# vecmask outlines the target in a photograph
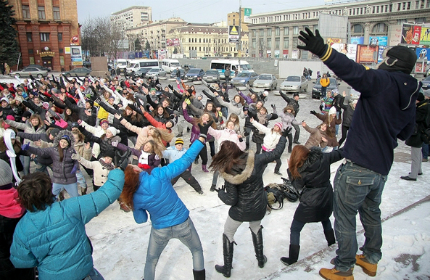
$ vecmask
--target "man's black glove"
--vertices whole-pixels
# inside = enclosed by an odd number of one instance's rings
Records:
[[[326,50],[328,46],[324,42],[323,38],[320,35],[318,30],[315,31],[315,36],[313,33],[309,28],[305,28],[306,32],[301,31],[299,36],[298,38],[305,44],[304,46],[300,45],[297,46],[298,50],[299,49],[307,50],[316,55],[320,57],[324,55]]]
[[[323,111],[324,107],[322,104],[319,106],[320,111]]]
[[[128,150],[120,157],[118,164],[118,166],[121,170],[125,171],[125,170],[128,165],[128,159],[131,154],[131,152],[132,151]]]
[[[287,137],[290,133],[292,129],[292,127],[288,127],[282,132],[282,136]]]
[[[313,111],[310,111],[310,114],[316,115],[317,114],[315,110],[311,110]]]
[[[204,124],[203,125],[199,123],[198,125],[200,129],[200,135],[198,136],[204,137],[206,140],[207,136],[208,130],[211,125],[212,125],[213,121],[209,121],[208,123]]]
[[[169,89],[173,91],[173,86],[170,84],[168,85]]]
[[[149,85],[145,83],[142,83],[142,87],[143,86],[148,89],[149,87]]]
[[[218,191],[216,192],[221,192],[219,191],[225,192],[225,185],[222,185],[222,187],[214,190]]]

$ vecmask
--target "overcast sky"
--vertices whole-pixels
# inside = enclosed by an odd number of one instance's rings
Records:
[[[132,6],[152,6],[153,20],[157,20],[166,19],[173,16],[181,18],[188,22],[199,23],[210,23],[223,21],[227,21],[227,13],[239,10],[239,0],[181,0],[177,1],[169,0],[150,1],[128,0],[77,0],[79,23],[84,24],[87,19],[91,17],[102,17],[109,16],[113,13]],[[252,14],[296,8],[324,5],[324,0],[303,0],[299,1],[295,0],[241,0],[242,8],[252,8]]]

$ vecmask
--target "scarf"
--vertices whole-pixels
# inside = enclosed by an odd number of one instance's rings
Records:
[[[103,159],[99,159],[100,164],[104,167],[110,171],[114,169],[114,165],[113,164],[109,164],[105,163]]]
[[[13,174],[16,181],[16,185],[20,185],[18,184],[22,181],[21,180],[17,171],[16,164],[15,160],[16,156],[12,142],[11,136],[12,132],[14,134],[16,133],[11,129],[6,129],[5,133],[4,134],[4,139],[7,149],[7,151],[6,152],[10,160],[10,165],[12,169]]]

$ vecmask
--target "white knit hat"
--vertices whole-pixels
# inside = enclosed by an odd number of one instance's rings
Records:
[[[112,136],[116,136],[117,132],[117,129],[114,127],[110,127],[106,130],[108,130],[114,135]]]
[[[336,108],[333,106],[332,106],[329,111],[329,115],[334,114],[336,114]]]

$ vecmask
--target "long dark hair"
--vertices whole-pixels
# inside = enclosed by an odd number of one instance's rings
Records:
[[[309,155],[310,150],[304,146],[302,145],[297,145],[293,148],[288,164],[288,166],[292,176],[295,179],[300,178],[301,176],[298,170],[304,163],[308,157]]]
[[[243,160],[241,156],[245,153],[233,142],[227,140],[222,142],[219,152],[212,158],[212,162],[210,166],[212,170],[224,172],[231,174],[232,168],[236,165],[240,165],[244,163],[244,158]]]
[[[129,208],[134,209],[133,198],[134,194],[137,190],[139,186],[139,174],[141,173],[137,173],[133,168],[132,165],[128,165],[125,170],[124,172],[125,176],[124,186],[121,194],[119,198],[120,201],[126,204]]]

